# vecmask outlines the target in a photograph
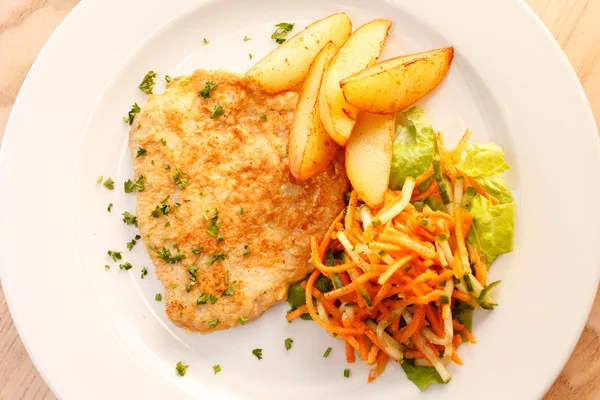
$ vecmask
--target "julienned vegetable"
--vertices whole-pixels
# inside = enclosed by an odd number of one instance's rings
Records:
[[[407,113],[409,127],[399,129],[420,142],[406,140],[400,147],[420,146],[411,157],[403,157],[413,170],[403,169],[403,161],[398,158],[393,162],[403,177],[392,177],[391,182],[402,182],[402,191],[388,190],[383,205],[378,208],[370,208],[360,202],[356,190],[351,193],[348,206],[333,222],[321,242],[315,236],[310,239],[312,262],[316,269],[306,280],[293,286],[288,299],[293,309],[287,316],[288,322],[300,316],[308,316],[334,336],[345,341],[347,362],[354,362],[357,355],[372,366],[367,380],[371,381],[382,373],[388,360],[400,363],[408,378],[423,390],[431,383],[447,383],[452,379],[447,367],[452,362],[463,365],[456,348],[465,340],[476,343],[471,331],[472,309],[493,309],[497,304],[491,292],[500,282],[488,283],[488,265],[497,255],[511,251],[514,220],[514,203],[506,185],[499,174],[508,168],[500,148],[495,145],[468,145],[468,131],[455,149],[448,152],[440,136],[430,127],[422,110],[411,109]],[[472,152],[485,151],[485,158]],[[417,116],[419,121],[411,121],[410,116]]]

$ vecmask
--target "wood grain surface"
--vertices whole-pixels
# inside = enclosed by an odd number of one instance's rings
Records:
[[[0,143],[12,107],[23,80],[37,55],[54,30],[79,0],[0,0]],[[584,88],[593,110],[596,121],[600,122],[600,0],[528,0],[527,2],[550,30],[569,58]],[[21,342],[9,313],[0,282],[0,400],[37,399],[55,399],[32,363]],[[575,350],[558,379],[545,396],[545,400],[557,400],[574,399],[583,400],[600,399],[600,295],[597,295],[591,315]]]

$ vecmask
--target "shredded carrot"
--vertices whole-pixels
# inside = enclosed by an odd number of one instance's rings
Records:
[[[321,258],[323,257],[331,240],[331,236],[334,231],[336,230],[335,228],[338,222],[339,223],[344,217],[344,211],[342,210],[335,219],[332,223],[328,229],[320,246],[319,247],[319,253]]]
[[[354,363],[355,361],[355,353],[354,349],[347,340],[345,344],[346,356],[346,361],[349,363]]]
[[[444,335],[444,330],[443,326],[439,320],[439,319],[436,312],[432,306],[430,305],[426,305],[425,308],[426,308],[426,312],[427,320],[429,321],[431,328],[435,334],[439,337],[443,337]]]
[[[462,342],[462,336],[459,334],[455,334],[453,338],[452,342],[455,346],[461,344]]]
[[[422,351],[409,349],[404,352],[404,357],[408,359],[421,358],[425,358],[425,355],[421,352]]]
[[[298,307],[295,311],[291,312],[286,315],[286,319],[290,322],[303,314],[308,312],[307,308],[304,304],[303,306]]]
[[[452,294],[452,298],[453,297],[466,303],[470,303],[472,299],[467,295],[457,290],[454,290]]]
[[[383,351],[378,353],[376,363],[372,368],[369,373],[368,380],[368,382],[371,382],[379,376],[384,370],[388,360],[388,356]]]
[[[428,281],[429,286],[434,287],[447,280],[453,276],[454,274],[452,270],[445,270],[444,272],[435,278],[432,279]]]
[[[349,203],[346,209],[346,213],[344,221],[345,230],[350,230],[354,225],[354,219],[355,209],[357,205],[358,197],[358,193],[356,190],[352,190],[350,198]]]
[[[366,362],[368,363],[366,364],[371,364],[375,363],[377,355],[378,355],[380,351],[379,347],[375,346],[372,346],[368,354]]]
[[[463,363],[462,361],[458,355],[456,351],[456,349],[453,345],[452,357],[451,355],[451,360],[458,365],[463,365]]]
[[[369,350],[367,348],[365,337],[363,334],[357,336],[357,339],[359,343],[359,351],[362,359],[365,361],[368,359],[368,354]]]
[[[438,190],[437,181],[434,178],[424,192],[412,197],[410,201],[419,201],[424,199],[433,193],[437,190]]]
[[[376,272],[369,272],[364,274],[363,274],[355,281],[344,287],[330,291],[325,294],[325,298],[329,300],[334,299],[354,291],[358,290],[359,286],[363,283],[370,279],[377,277],[380,275]]]
[[[420,185],[432,176],[434,171],[433,172],[433,167],[431,164],[422,174],[415,179],[415,187],[417,187]]]
[[[402,343],[406,341],[416,333],[425,317],[425,313],[424,306],[418,304],[415,308],[415,313],[414,313],[412,321],[399,331],[397,335],[394,337],[398,342]]]
[[[309,239],[311,248],[311,258],[313,265],[323,273],[335,273],[345,271],[355,267],[356,265],[355,263],[351,262],[347,264],[343,264],[338,266],[325,266],[322,262],[322,257],[319,252],[319,248],[316,237],[313,236]]]
[[[466,178],[471,186],[475,187],[476,192],[488,200],[493,204],[491,205],[495,205],[499,204],[499,200],[487,193],[487,192],[476,180],[469,177],[466,177]]]

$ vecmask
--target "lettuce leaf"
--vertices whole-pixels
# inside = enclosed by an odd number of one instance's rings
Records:
[[[423,173],[430,165],[432,161],[434,152],[434,131],[424,111],[419,107],[412,107],[403,113],[406,120],[404,123],[398,125],[396,129],[396,136],[393,148],[392,166],[389,187],[392,189],[401,189],[407,177],[416,177]]]
[[[515,202],[493,206],[490,201],[478,194],[472,199],[470,210],[474,218],[472,225],[467,237],[468,241],[485,255],[487,263],[491,264],[498,255],[513,251],[514,220],[515,208]]]
[[[410,359],[405,359],[401,365],[409,380],[415,384],[421,391],[425,391],[426,388],[432,383],[436,383],[443,384],[443,381],[434,367],[430,367],[418,366],[414,364],[414,360]]]
[[[494,197],[499,200],[500,204],[512,203],[514,200],[510,191],[503,177],[499,174],[495,174],[490,176],[481,176],[474,178],[488,193]]]
[[[493,143],[473,143],[466,145],[461,156],[461,160],[456,165],[456,167],[470,177],[489,176],[501,173],[511,168],[505,160],[503,150],[497,145]]]

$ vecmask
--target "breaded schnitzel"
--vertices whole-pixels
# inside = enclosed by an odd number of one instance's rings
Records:
[[[226,72],[211,72],[199,70],[192,75],[176,78],[168,86],[164,94],[150,95],[147,102],[132,124],[129,142],[137,180],[143,175],[146,189],[138,193],[137,218],[145,249],[156,267],[156,273],[165,288],[165,303],[167,315],[174,323],[191,331],[208,332],[233,327],[258,317],[269,307],[285,298],[290,284],[303,278],[312,270],[308,240],[310,235],[324,236],[327,225],[344,207],[343,197],[348,187],[342,155],[338,155],[324,173],[308,181],[296,182],[289,171],[286,148],[298,94],[291,92],[267,95],[240,75]]]

